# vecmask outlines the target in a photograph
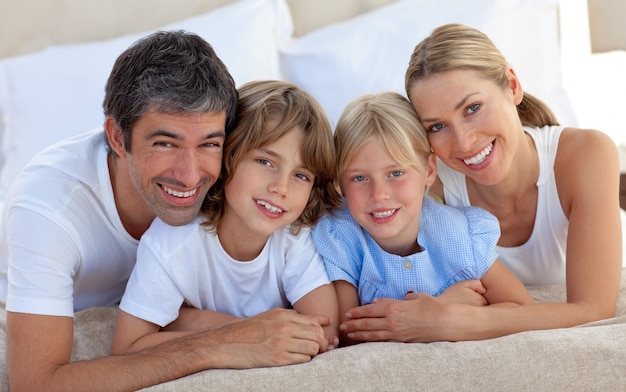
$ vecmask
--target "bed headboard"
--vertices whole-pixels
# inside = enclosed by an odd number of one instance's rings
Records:
[[[575,125],[575,119],[561,79],[559,20],[559,1],[571,2],[572,0],[449,0],[442,2],[427,0],[187,0],[176,2],[169,0],[49,0],[36,2],[38,8],[33,8],[34,1],[0,0],[0,141],[0,199],[14,178],[35,153],[54,142],[101,125],[103,120],[101,107],[106,80],[116,57],[135,40],[151,30],[176,28],[195,32],[208,39],[229,69],[238,85],[251,80],[280,78],[294,83],[308,91],[320,102],[334,124],[347,103],[358,95],[389,90],[404,93],[404,75],[408,58],[416,43],[438,25],[453,22],[469,24],[487,33],[510,61],[525,84],[525,89],[549,104],[563,123]]]
[[[48,46],[96,41],[149,30],[221,7],[237,0],[187,0],[175,2],[168,0],[52,0],[40,1],[0,0],[0,58],[23,54],[40,50]],[[398,0],[287,0],[294,23],[294,36],[301,36],[320,27],[336,22],[344,20]]]

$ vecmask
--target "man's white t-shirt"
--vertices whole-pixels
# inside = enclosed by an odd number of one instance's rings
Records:
[[[123,227],[116,208],[109,175],[103,129],[101,128],[56,144],[37,155],[16,179],[5,200],[0,232],[0,299],[6,299],[6,310],[15,312],[72,317],[75,311],[96,306],[112,306],[119,302],[136,259],[137,240],[131,237]]]
[[[296,235],[291,234],[288,228],[279,229],[270,236],[261,252],[255,259],[248,261],[238,261],[229,256],[221,246],[218,236],[207,231],[207,227],[200,225],[202,217],[184,226],[169,226],[157,218],[142,237],[137,254],[137,262],[120,305],[120,309],[134,316],[161,326],[165,326],[176,319],[180,308],[183,304],[200,309],[207,309],[242,317],[250,317],[272,308],[288,308],[308,293],[318,287],[330,283],[321,257],[316,250],[308,228],[304,228]]]

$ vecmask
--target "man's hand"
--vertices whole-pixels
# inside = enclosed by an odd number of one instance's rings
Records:
[[[218,344],[208,348],[207,355],[215,355],[215,351],[221,352],[225,361],[220,367],[237,368],[245,368],[279,366],[308,362],[316,355],[327,350],[329,343],[320,322],[317,318],[300,314],[292,310],[282,309],[273,309],[236,323],[229,324],[215,330],[207,331]]]

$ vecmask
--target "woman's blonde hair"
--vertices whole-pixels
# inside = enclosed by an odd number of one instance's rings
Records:
[[[425,172],[425,167],[430,151],[430,147],[426,132],[418,118],[410,102],[400,94],[393,92],[385,92],[378,94],[369,94],[358,97],[347,105],[340,117],[337,124],[334,137],[337,151],[337,161],[335,177],[341,186],[341,177],[347,166],[362,146],[372,138],[378,137],[385,151],[401,165],[414,167],[421,172]]]
[[[506,73],[508,63],[502,54],[485,34],[473,28],[459,24],[447,24],[434,29],[432,33],[416,46],[411,56],[405,78],[405,86],[408,97],[410,90],[416,82],[437,73],[459,69],[473,70],[478,72],[486,78],[505,88],[509,85]],[[553,113],[545,103],[525,91],[522,101],[517,107],[517,111],[523,126],[540,127],[547,125],[558,125],[558,121]]]
[[[301,227],[314,225],[322,214],[336,208],[340,203],[340,196],[335,188],[333,175],[335,159],[335,149],[329,121],[321,105],[309,94],[293,84],[280,81],[256,81],[245,84],[239,88],[238,112],[234,129],[225,139],[222,170],[219,179],[209,191],[200,213],[205,218],[203,223],[215,230],[224,216],[225,198],[224,186],[229,183],[239,163],[250,155],[253,151],[275,142],[296,127],[304,133],[304,139],[301,152],[304,166],[315,174],[315,181],[307,204],[302,214],[291,226],[292,232],[297,233]]]

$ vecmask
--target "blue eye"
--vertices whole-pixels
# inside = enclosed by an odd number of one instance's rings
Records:
[[[361,175],[359,175],[354,177],[353,176],[352,181],[357,182],[362,182],[366,180],[366,177]]]
[[[394,170],[396,171],[392,171],[390,174],[391,177],[399,177],[403,175],[404,173],[405,172],[398,170]]]
[[[476,103],[473,104],[467,107],[467,113],[471,114],[476,112],[480,107],[480,104]]]
[[[444,125],[440,123],[436,123],[438,124],[434,124],[428,128],[428,131],[431,132],[437,132],[444,128]]]

